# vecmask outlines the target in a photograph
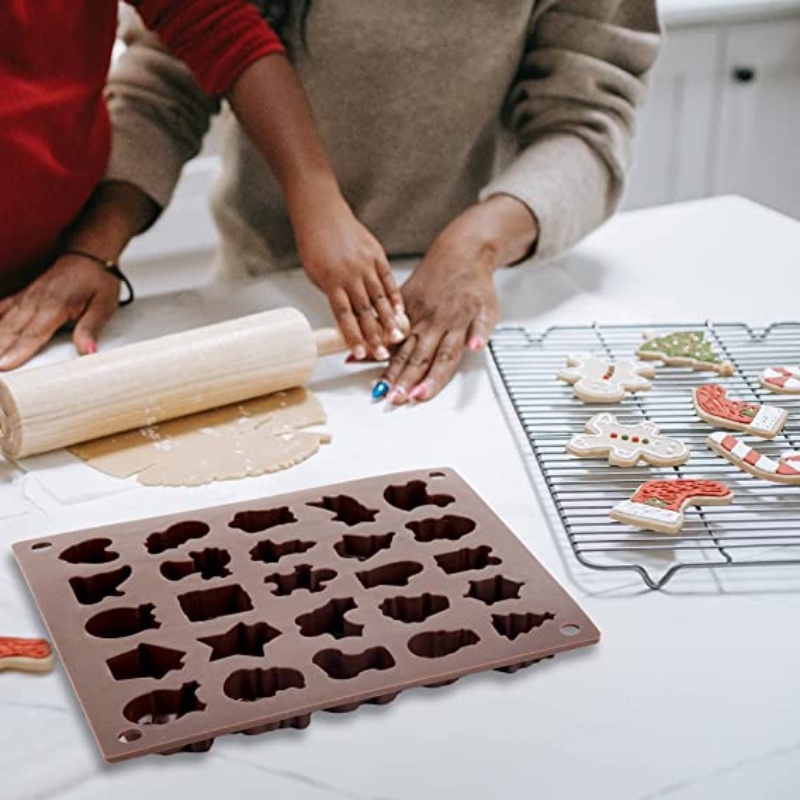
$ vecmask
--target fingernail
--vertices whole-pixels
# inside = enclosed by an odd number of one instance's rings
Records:
[[[367,355],[366,348],[362,345],[358,345],[353,349],[353,354],[356,360],[361,361],[365,359]]]
[[[479,337],[473,337],[468,344],[468,348],[473,351],[481,350],[485,346],[485,342],[483,338]]]
[[[425,383],[417,385],[410,393],[408,398],[414,401],[425,399],[429,386]]]
[[[97,354],[97,345],[94,341],[87,343],[86,350],[86,355]]]
[[[391,391],[387,397],[387,402],[394,404],[398,404],[398,402],[406,398],[407,393],[404,386],[397,386]]]
[[[402,330],[406,330],[410,328],[410,321],[408,317],[403,310],[398,311],[400,312],[396,312],[395,319],[398,328]]]
[[[376,359],[381,360],[389,360],[390,355],[387,349],[382,345],[375,350]]]
[[[393,328],[390,333],[390,340],[396,344],[401,342],[406,338],[402,331],[398,328]]]
[[[379,380],[374,386],[372,390],[372,398],[375,400],[381,400],[385,398],[389,392],[390,386],[388,382],[384,380]]]

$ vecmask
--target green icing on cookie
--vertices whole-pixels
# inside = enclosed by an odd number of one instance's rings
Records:
[[[657,354],[663,354],[669,358],[690,358],[703,363],[719,364],[722,360],[715,351],[703,332],[679,332],[648,340],[640,348],[641,352]]]
[[[650,498],[645,500],[645,504],[651,506],[661,508],[669,506],[670,504],[669,502],[656,498]]]

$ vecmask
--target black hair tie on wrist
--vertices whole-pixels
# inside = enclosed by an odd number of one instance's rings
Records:
[[[135,297],[133,287],[130,281],[121,270],[118,264],[113,261],[108,261],[96,255],[80,250],[73,250],[71,249],[62,251],[62,255],[71,255],[84,258],[98,264],[120,281],[124,285],[127,292],[127,296],[119,301],[119,307],[127,306],[134,301]]]

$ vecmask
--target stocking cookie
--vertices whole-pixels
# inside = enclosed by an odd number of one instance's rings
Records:
[[[686,462],[690,456],[690,450],[682,441],[660,435],[660,429],[654,424],[648,421],[632,425],[619,423],[614,415],[605,412],[596,415],[590,419],[586,425],[586,433],[573,436],[567,447],[567,451],[573,455],[580,458],[607,457],[610,464],[622,467],[632,467],[641,461],[656,466],[677,466]]]
[[[601,356],[586,353],[570,354],[567,360],[567,367],[558,373],[558,378],[572,385],[575,396],[587,403],[620,403],[629,393],[649,390],[652,385],[649,379],[655,376],[655,367],[633,359],[626,359],[613,362]]]
[[[48,672],[52,670],[55,662],[50,645],[47,641],[39,639],[33,639],[0,637],[0,671],[7,670],[13,670],[27,672]]]
[[[649,481],[641,485],[630,499],[617,504],[608,514],[612,519],[632,526],[665,534],[677,534],[681,529],[685,520],[684,509],[689,506],[726,505],[732,502],[733,492],[723,484],[713,480],[676,479]]]
[[[693,390],[694,404],[698,415],[705,421],[714,426],[749,433],[767,439],[772,439],[784,428],[788,415],[786,410],[776,407],[749,402],[729,399],[725,388],[717,384],[711,384],[697,387]]]
[[[780,367],[772,367],[763,371],[760,376],[760,382],[762,386],[775,393],[788,394],[800,394],[800,367],[790,367],[782,366]]]
[[[776,460],[763,455],[733,435],[720,432],[715,432],[707,438],[706,443],[715,452],[737,467],[754,476],[767,481],[795,485],[800,485],[800,452],[788,453]]]
[[[661,361],[670,366],[688,366],[697,371],[714,371],[723,376],[734,375],[735,369],[731,363],[723,360],[716,352],[703,331],[688,331],[686,332],[677,332],[658,337],[645,335],[646,341],[637,349],[637,354],[641,359]]]

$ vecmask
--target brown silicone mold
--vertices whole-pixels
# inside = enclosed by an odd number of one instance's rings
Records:
[[[152,752],[207,751],[216,736],[234,732],[257,734],[287,727],[305,728],[313,711],[348,712],[363,703],[385,704],[408,687],[445,685],[467,674],[492,669],[510,672],[558,653],[596,643],[600,632],[562,588],[456,473],[445,468],[381,477],[254,501],[17,543],[15,553],[106,760],[114,762]]]

